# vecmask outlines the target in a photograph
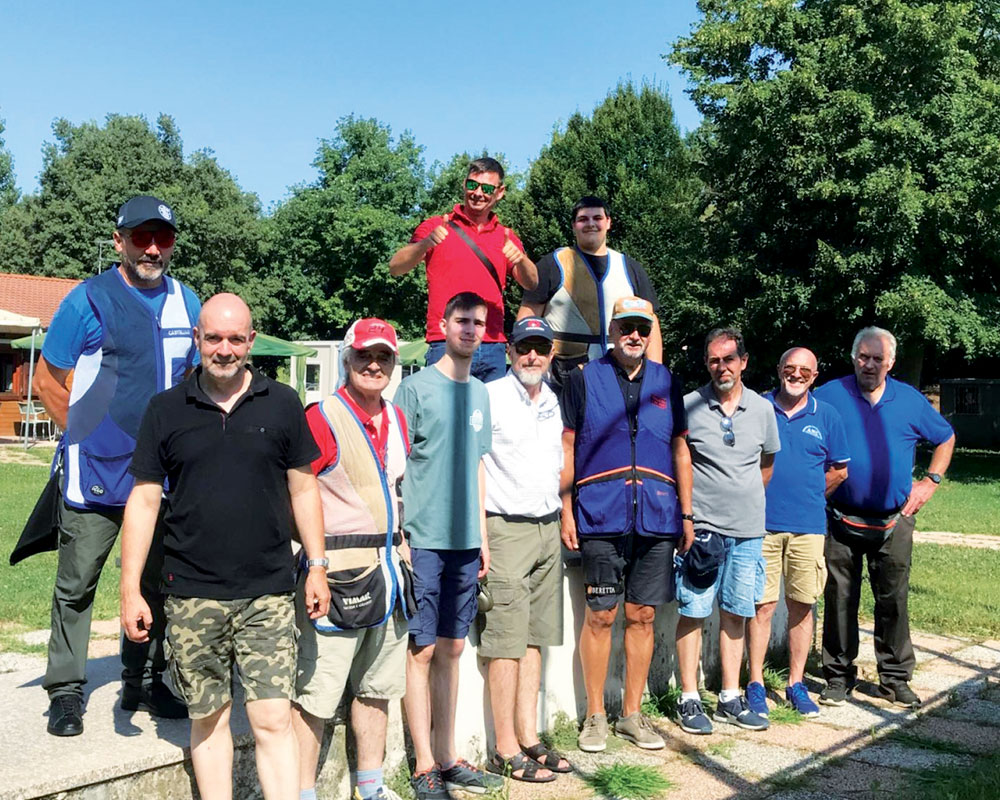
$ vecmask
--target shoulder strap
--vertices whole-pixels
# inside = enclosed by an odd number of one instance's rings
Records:
[[[503,285],[494,265],[478,246],[457,223],[452,220],[448,219],[447,224],[449,228],[458,235],[461,240],[465,243],[487,270],[496,283],[501,295],[503,294]]]

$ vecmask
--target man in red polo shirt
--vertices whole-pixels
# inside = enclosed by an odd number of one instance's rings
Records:
[[[428,291],[426,338],[429,345],[426,360],[428,367],[444,355],[444,341],[440,324],[447,301],[459,292],[474,292],[484,298],[488,305],[487,328],[482,343],[473,358],[471,374],[485,382],[502,377],[506,371],[503,291],[509,274],[525,289],[533,289],[539,281],[536,266],[524,252],[522,243],[514,232],[500,224],[492,209],[505,193],[503,166],[495,159],[484,157],[470,162],[464,188],[464,200],[445,215],[432,217],[418,225],[409,243],[394,254],[389,264],[391,274],[399,277],[426,260]]]

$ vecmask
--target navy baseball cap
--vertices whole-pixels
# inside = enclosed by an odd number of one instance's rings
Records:
[[[164,223],[177,230],[175,214],[169,205],[156,197],[145,195],[134,197],[123,204],[118,211],[116,229],[126,228],[131,229],[149,221],[158,221]]]
[[[547,322],[543,319],[539,317],[526,317],[516,322],[512,329],[510,337],[510,341],[515,344],[525,339],[532,338],[540,338],[551,342],[554,338],[553,331]]]
[[[684,570],[690,584],[696,588],[703,589],[710,587],[715,581],[724,556],[725,548],[722,538],[719,534],[703,530],[697,530],[692,546],[684,556]]]

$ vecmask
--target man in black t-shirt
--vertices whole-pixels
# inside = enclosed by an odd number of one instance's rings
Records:
[[[650,301],[658,314],[659,308],[656,293],[644,268],[631,258],[607,247],[607,237],[612,221],[605,201],[595,196],[585,196],[574,205],[571,214],[576,246],[560,248],[540,260],[537,265],[539,279],[536,289],[525,291],[517,317],[540,316],[548,322],[555,335],[552,375],[557,390],[561,388],[569,371],[604,355],[613,343],[607,338],[612,306],[620,296],[637,296]],[[662,342],[659,324],[656,319],[648,342],[647,355],[652,361],[662,362]]]
[[[293,523],[302,541],[306,610],[312,619],[328,614],[329,598],[320,494],[309,464],[320,455],[295,392],[263,376],[246,363],[255,334],[247,305],[236,295],[220,293],[205,303],[194,331],[202,366],[181,384],[152,398],[142,419],[130,471],[137,480],[125,508],[122,532],[121,619],[129,640],[143,642],[149,635],[151,612],[140,591],[140,576],[148,553],[166,481],[163,582],[172,678],[188,705],[191,722],[191,756],[199,791],[204,798],[231,795],[233,749],[229,725],[232,665],[236,662],[245,692],[247,713],[256,741],[256,760],[264,798],[295,797],[298,792],[298,749],[290,718],[296,666],[294,595],[295,575],[291,545]]]

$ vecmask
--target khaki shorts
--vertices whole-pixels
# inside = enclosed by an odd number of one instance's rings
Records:
[[[289,593],[245,599],[221,600],[168,596],[165,601],[167,646],[173,682],[187,704],[191,718],[209,717],[232,701],[232,665],[236,664],[247,701],[292,698],[295,672],[296,634],[294,620],[293,595]]]
[[[562,564],[559,520],[543,523],[505,520],[502,516],[489,516],[486,521],[491,561],[488,577],[488,585],[495,605],[488,613],[479,616],[480,640],[478,651],[481,657],[518,659],[525,655],[528,646],[557,646],[562,644],[563,593],[562,588]]]
[[[766,583],[762,603],[769,603],[778,601],[781,578],[785,576],[785,598],[812,606],[823,593],[827,576],[827,570],[824,552],[826,536],[815,534],[799,534],[784,532],[768,532],[763,541],[762,553],[766,563]]]
[[[398,609],[387,623],[378,627],[347,631],[325,632],[316,630],[306,613],[304,603],[299,601],[304,591],[304,580],[300,579],[296,608],[296,620],[299,630],[299,646],[295,692],[296,703],[311,715],[323,719],[333,719],[348,681],[355,697],[374,699],[399,699],[405,694],[405,677],[408,628],[405,618]]]

